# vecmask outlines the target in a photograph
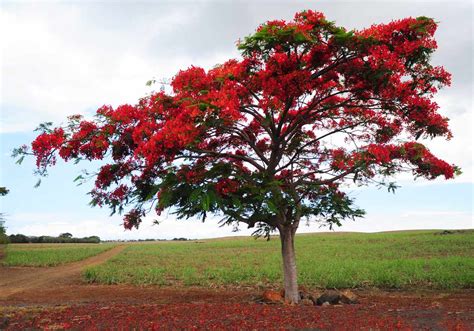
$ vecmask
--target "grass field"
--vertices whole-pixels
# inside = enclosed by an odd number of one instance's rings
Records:
[[[69,262],[79,261],[91,256],[96,255],[109,249],[115,246],[114,244],[9,244],[6,249],[4,260],[0,262],[8,266],[53,266]]]
[[[469,232],[444,235],[435,235],[435,231],[412,231],[408,232],[365,234],[345,233],[298,235],[296,239],[297,261],[300,284],[308,287],[341,288],[364,287],[397,288],[438,288],[442,289],[474,287],[474,232]],[[107,284],[126,283],[143,285],[148,284],[159,284],[163,285],[176,284],[214,286],[223,285],[280,286],[282,280],[280,248],[279,238],[274,238],[270,242],[249,238],[237,238],[191,242],[163,242],[148,244],[132,244],[121,253],[104,264],[86,269],[84,275],[87,281]]]

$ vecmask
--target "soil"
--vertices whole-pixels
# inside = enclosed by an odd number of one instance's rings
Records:
[[[112,285],[108,286],[87,284],[81,280],[81,271],[84,267],[102,263],[121,251],[125,247],[119,246],[106,252],[82,261],[56,267],[36,268],[0,267],[0,329],[13,330],[31,328],[67,329],[132,329],[316,329],[325,330],[384,329],[474,330],[474,290],[454,291],[392,291],[372,289],[352,290],[358,297],[359,304],[327,306],[288,306],[280,304],[269,305],[260,303],[260,296],[263,291],[256,288],[233,287],[219,288],[175,287]]]

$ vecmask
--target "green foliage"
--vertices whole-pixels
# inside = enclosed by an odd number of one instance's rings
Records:
[[[0,187],[0,196],[4,196],[8,194],[9,190],[5,187]]]
[[[0,220],[0,245],[6,244],[10,242],[9,238],[6,234],[6,229],[4,225],[4,221],[2,220]]]
[[[403,232],[368,234],[343,234],[339,233],[299,235],[295,241],[300,283],[308,287],[344,288],[349,287],[410,288],[438,288],[447,289],[474,287],[474,231],[447,235],[436,235],[434,231],[410,231]],[[248,238],[236,238],[199,241],[173,242],[161,242],[154,244],[132,244],[118,255],[104,264],[88,268],[83,275],[88,282],[111,284],[126,283],[130,284],[187,285],[216,286],[225,285],[276,286],[281,282],[282,276],[278,240],[267,241]]]
[[[51,133],[52,131],[53,122],[45,122],[43,123],[42,123],[33,131],[37,132],[46,133]]]
[[[201,180],[195,182],[181,181],[173,168],[164,176],[160,184],[143,189],[136,195],[143,196],[141,201],[145,203],[150,199],[145,192],[149,192],[153,196],[159,191],[158,207],[162,209],[173,207],[173,212],[180,218],[188,219],[195,216],[200,217],[204,222],[208,213],[223,215],[221,224],[234,225],[240,223],[244,217],[249,227],[255,227],[254,235],[269,238],[276,226],[271,221],[284,210],[295,209],[296,205],[294,198],[280,189],[282,182],[274,179],[268,179],[259,174],[251,174],[244,178],[233,172],[228,164],[217,163],[207,171]],[[339,192],[336,188],[329,188],[322,190],[320,186],[308,184],[310,188],[319,193],[316,199],[302,207],[300,217],[308,217],[312,215],[317,215],[327,223],[331,228],[335,225],[340,225],[344,219],[353,219],[364,216],[364,211],[353,205],[353,200]],[[239,181],[239,185],[234,192],[229,192],[225,196],[216,192],[216,184],[220,179],[233,178]]]
[[[0,213],[0,244],[7,244],[9,241],[9,239],[7,235],[6,234],[6,229],[4,223],[5,223],[4,218],[4,214],[2,213]],[[4,196],[8,194],[9,190],[5,187],[0,187],[0,196]]]
[[[71,233],[65,232],[67,233],[62,233],[58,236],[61,238],[71,238],[73,237]]]
[[[238,48],[244,56],[249,56],[256,51],[265,54],[264,58],[270,54],[277,47],[286,52],[297,47],[309,47],[317,42],[315,37],[313,40],[313,36],[319,34],[322,30],[328,39],[332,34],[341,41],[349,39],[352,37],[352,32],[345,33],[345,29],[334,26],[334,22],[322,20],[319,25],[314,27],[314,31],[307,31],[307,33],[302,33],[300,30],[293,26],[280,26],[269,23],[262,25],[255,33],[244,38],[244,40],[238,44]]]

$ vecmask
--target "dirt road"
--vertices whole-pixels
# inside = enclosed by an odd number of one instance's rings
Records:
[[[26,295],[31,292],[35,292],[39,290],[59,288],[65,285],[76,284],[80,284],[81,271],[87,267],[103,263],[123,250],[126,247],[123,245],[119,245],[107,251],[84,260],[55,267],[40,268],[26,267],[6,267],[0,266],[0,302],[6,300],[15,295],[25,292]]]

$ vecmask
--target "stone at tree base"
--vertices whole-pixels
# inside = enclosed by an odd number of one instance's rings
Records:
[[[282,303],[284,300],[284,298],[281,292],[276,291],[272,290],[267,290],[263,292],[262,296],[262,300],[267,303]]]
[[[317,298],[316,303],[318,305],[322,305],[325,303],[327,303],[331,305],[337,305],[342,303],[347,304],[353,304],[358,303],[357,298],[357,297],[352,291],[348,290],[342,291],[344,292],[340,292],[333,290],[328,290],[330,291],[325,291],[322,295]]]
[[[317,300],[317,305],[322,305],[326,302],[332,305],[338,304],[340,302],[341,298],[341,297],[340,293],[334,290],[328,290],[330,291],[325,291]]]
[[[314,293],[310,293],[305,291],[299,291],[300,302],[298,303],[301,305],[315,305],[324,306],[329,305],[352,304],[358,303],[357,296],[353,292],[349,290],[345,290],[340,292],[335,290],[327,290],[322,293],[318,292]],[[265,290],[261,297],[262,301],[266,303],[285,303],[285,292],[283,289],[279,291],[271,290]]]
[[[356,304],[358,303],[358,299],[356,294],[349,290],[345,290],[341,292],[341,302],[347,304]]]

